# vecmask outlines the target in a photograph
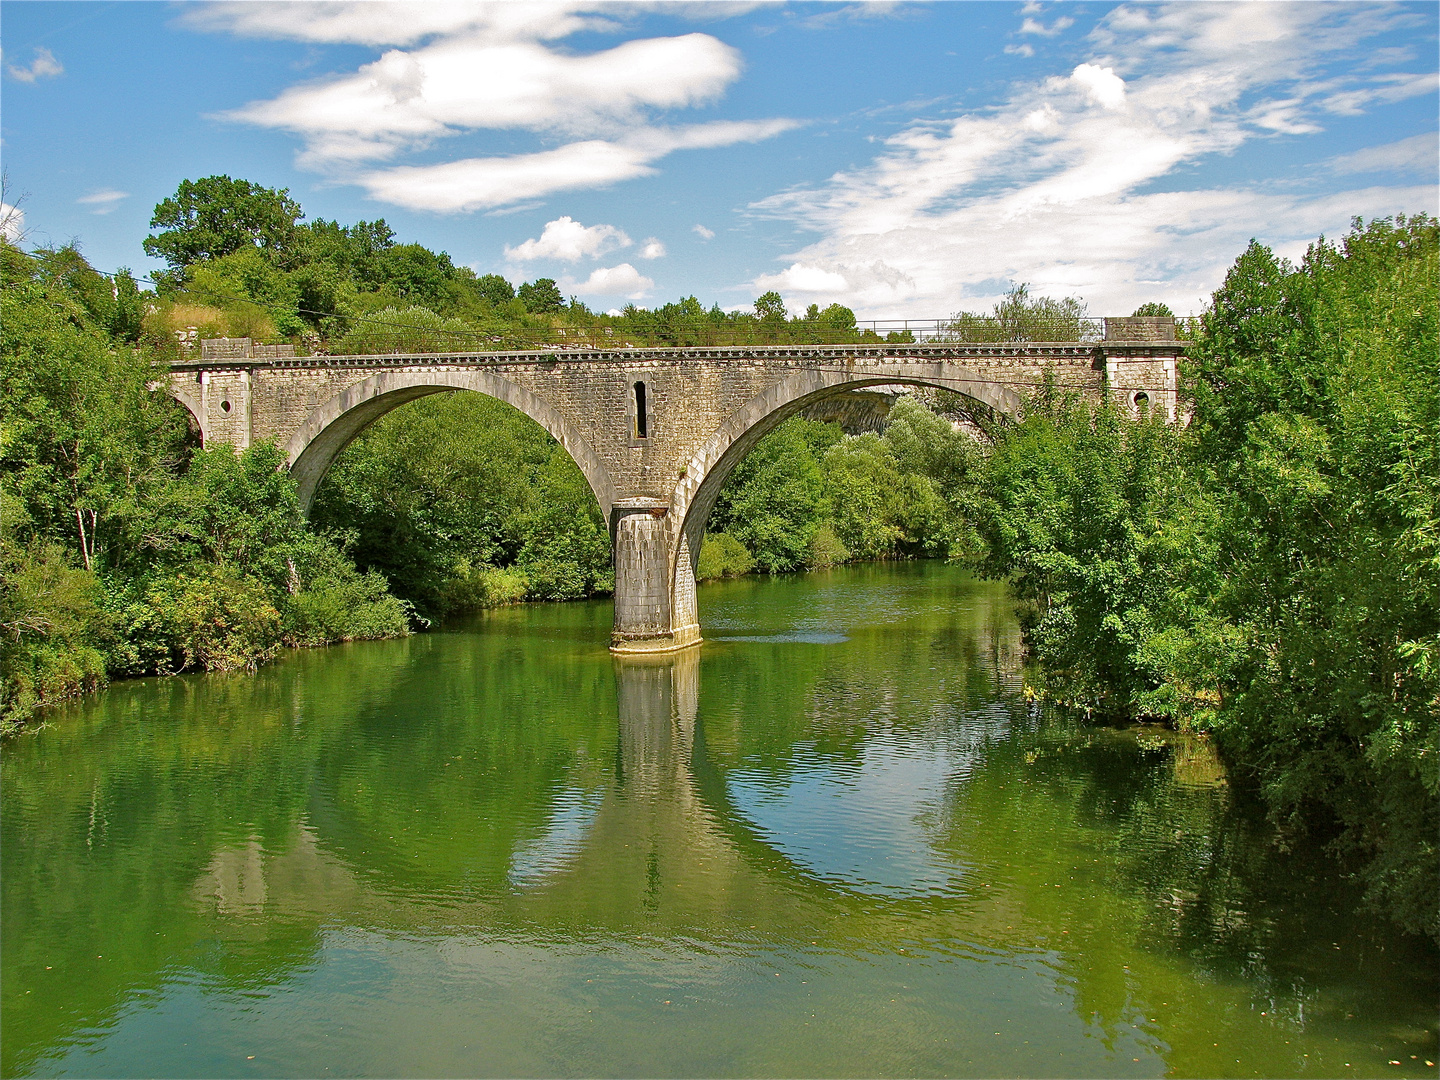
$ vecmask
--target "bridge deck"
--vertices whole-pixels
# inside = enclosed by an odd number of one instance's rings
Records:
[[[302,369],[335,367],[486,366],[529,363],[544,364],[609,362],[630,363],[652,360],[692,360],[696,361],[797,359],[843,363],[859,360],[942,360],[959,361],[1048,360],[1093,361],[1101,351],[1155,351],[1170,354],[1185,347],[1184,341],[1123,341],[1109,340],[1092,342],[906,343],[827,345],[648,347],[606,349],[555,347],[545,349],[343,355],[321,355],[275,358],[197,358],[174,361],[171,366],[175,370],[255,369]]]

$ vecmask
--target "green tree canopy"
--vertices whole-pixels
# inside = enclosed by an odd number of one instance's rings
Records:
[[[502,307],[515,298],[515,289],[506,278],[497,274],[488,274],[478,277],[474,285],[475,291],[481,299],[496,307]]]
[[[222,175],[182,181],[175,195],[157,204],[149,227],[158,231],[144,241],[146,254],[164,259],[173,269],[182,269],[200,261],[223,257],[250,245],[272,252],[283,252],[293,244],[297,222],[304,215],[300,205],[289,197],[288,189],[274,189]]]
[[[763,321],[781,322],[787,318],[787,312],[783,299],[779,293],[774,291],[768,291],[755,300],[754,305],[756,316]]]
[[[527,311],[533,314],[544,314],[558,312],[562,307],[564,301],[557,284],[553,279],[541,278],[535,281],[522,284],[519,288],[517,295]]]

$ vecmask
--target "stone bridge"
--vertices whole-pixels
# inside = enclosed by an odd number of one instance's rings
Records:
[[[270,438],[286,449],[305,512],[332,461],[364,428],[400,405],[430,394],[468,389],[503,400],[533,418],[566,448],[585,476],[611,529],[616,575],[613,649],[624,652],[668,651],[700,642],[693,571],[710,511],[727,476],[759,439],[785,419],[820,401],[875,386],[927,386],[961,393],[1012,416],[1049,372],[1058,384],[1097,399],[1106,393],[1136,412],[1149,407],[1176,418],[1177,365],[1184,349],[1169,318],[1106,319],[1104,340],[1085,343],[1016,342],[583,349],[368,356],[295,357],[286,346],[254,346],[245,338],[203,343],[199,358],[173,364],[171,393],[192,412],[205,444],[223,441],[240,448]]]

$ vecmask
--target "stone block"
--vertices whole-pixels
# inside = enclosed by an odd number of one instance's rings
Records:
[[[1150,342],[1171,342],[1176,340],[1174,318],[1170,316],[1149,316],[1133,317],[1108,317],[1104,319],[1106,341]]]

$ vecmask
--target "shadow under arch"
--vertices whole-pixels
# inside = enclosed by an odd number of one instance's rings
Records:
[[[177,384],[173,379],[162,382],[151,383],[150,388],[161,392],[184,410],[187,427],[191,436],[203,445],[206,433],[203,418],[203,406],[200,386],[193,381]]]
[[[693,456],[671,498],[669,516],[676,531],[672,544],[672,580],[678,580],[681,553],[689,555],[692,571],[703,542],[705,525],[727,477],[762,438],[787,419],[816,402],[870,386],[887,385],[927,386],[962,393],[1005,415],[1019,415],[1025,402],[1020,393],[970,369],[945,360],[922,365],[879,363],[867,364],[866,369],[813,369],[781,381],[736,410]]]
[[[617,498],[615,486],[603,462],[576,430],[550,403],[522,386],[487,371],[459,370],[451,371],[384,371],[349,387],[312,411],[285,447],[291,473],[296,479],[301,510],[307,517],[319,485],[336,457],[368,426],[403,404],[434,394],[468,390],[486,395],[511,405],[541,425],[566,449],[585,477],[606,521]]]

